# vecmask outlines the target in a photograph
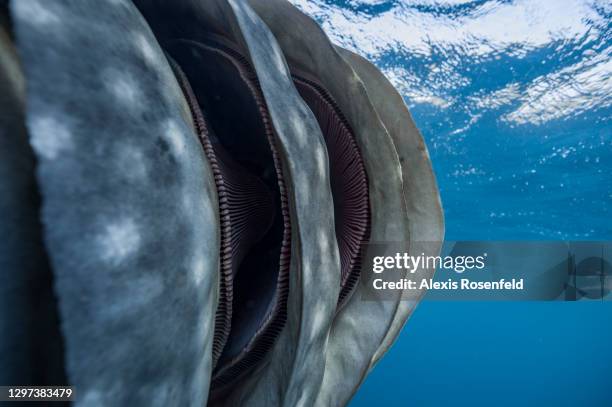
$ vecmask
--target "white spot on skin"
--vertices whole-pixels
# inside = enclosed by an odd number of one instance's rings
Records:
[[[105,225],[105,229],[98,239],[98,242],[101,255],[104,260],[115,265],[119,264],[129,256],[137,251],[140,246],[141,239],[138,228],[133,220],[128,218]]]
[[[194,213],[195,207],[193,200],[193,196],[191,194],[183,192],[181,196],[181,205],[184,213],[188,216],[192,215]]]
[[[322,228],[321,227],[318,231],[318,238],[319,250],[324,253],[329,251],[332,250],[333,252],[333,246],[330,245],[329,235],[327,230]],[[331,220],[330,218],[330,224],[332,225],[334,224],[333,217],[333,215]]]
[[[310,138],[311,130],[308,126],[303,124],[308,120],[312,123],[315,117],[311,114],[309,115],[305,110],[299,113],[298,109],[287,109],[285,112],[287,122],[291,124],[290,130],[292,130],[295,135],[295,140],[298,148],[303,149],[307,148]],[[307,109],[304,104],[301,108]],[[284,140],[281,135],[281,142],[285,141]]]
[[[105,405],[102,400],[102,395],[100,391],[94,390],[88,390],[83,396],[78,404],[84,407],[104,407]]]
[[[40,26],[60,23],[60,19],[54,12],[49,9],[53,7],[54,2],[46,1],[15,1],[12,5],[20,20],[25,21],[36,26]]]
[[[38,155],[47,159],[52,160],[57,158],[59,154],[72,148],[72,135],[68,128],[54,117],[41,117],[33,119],[30,124],[31,136],[31,144]]]
[[[328,160],[329,162],[326,152],[326,150],[322,147],[315,149],[315,154],[316,164],[318,176],[323,178],[327,178],[329,172],[328,169]]]
[[[105,83],[110,93],[120,102],[131,109],[139,107],[142,100],[142,93],[138,86],[132,77],[125,73],[120,72],[114,69],[109,71],[105,71],[103,75],[103,83]]]
[[[205,349],[212,345],[213,337],[211,327],[211,320],[208,315],[202,314],[198,320],[197,327],[197,331],[196,329],[197,334],[196,341],[202,344]]]
[[[159,54],[147,37],[141,33],[135,33],[134,36],[134,43],[136,47],[142,55],[144,59],[149,65],[153,66],[157,66],[159,63]]]
[[[311,327],[310,334],[310,340],[316,338],[322,334],[322,332],[326,332],[329,324],[329,319],[331,314],[329,309],[324,302],[317,302],[312,305],[313,311]]]
[[[173,120],[167,120],[164,125],[163,131],[166,136],[172,147],[174,152],[179,156],[183,155],[186,149],[185,140],[185,134],[181,130],[178,124]]]
[[[119,155],[118,162],[122,172],[129,181],[138,181],[144,179],[147,174],[147,167],[144,153],[139,149],[133,146],[125,146],[121,145],[118,154]]]
[[[201,284],[205,277],[206,271],[206,263],[204,258],[202,255],[196,254],[193,260],[192,269],[192,276],[195,284],[198,286]]]

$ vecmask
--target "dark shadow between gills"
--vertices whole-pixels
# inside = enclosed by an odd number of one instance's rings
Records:
[[[370,213],[368,180],[363,160],[350,125],[334,100],[324,87],[315,80],[293,70],[293,81],[300,95],[312,111],[321,129],[328,150],[331,188],[334,205],[335,228],[341,262],[341,288],[338,301],[338,310],[350,296],[360,276],[363,245],[368,241],[370,230]]]
[[[276,147],[276,137],[255,75],[249,63],[224,39],[207,36],[203,41],[179,40],[169,41],[165,48],[171,58],[175,73],[190,105],[198,134],[214,172],[219,196],[222,242],[221,265],[221,291],[213,351],[216,364],[211,387],[211,397],[229,390],[231,384],[235,382],[266,356],[285,323],[290,253],[290,224],[286,188]]]

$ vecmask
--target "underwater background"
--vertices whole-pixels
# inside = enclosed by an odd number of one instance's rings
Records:
[[[401,1],[360,0],[291,0],[319,22],[333,41],[374,61],[401,92],[429,148],[445,211],[447,240],[612,240],[612,0],[423,0]],[[395,345],[373,371],[354,398],[350,406],[612,406],[612,302],[471,302],[424,302],[419,305]]]

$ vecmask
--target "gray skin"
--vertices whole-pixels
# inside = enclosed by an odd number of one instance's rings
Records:
[[[216,197],[210,171],[192,128],[189,111],[155,38],[130,1],[74,1],[58,4],[41,0],[19,0],[11,4],[29,88],[27,118],[31,143],[39,161],[38,178],[44,201],[43,221],[60,304],[69,379],[79,389],[77,405],[202,405],[206,402],[211,364],[212,325],[216,306],[219,239]],[[282,0],[260,0],[246,1],[224,0],[168,2],[137,0],[138,7],[164,7],[189,13],[205,30],[224,31],[245,50],[257,72],[277,135],[290,195],[293,240],[287,325],[264,363],[244,379],[218,405],[275,405],[280,406],[345,405],[374,363],[390,345],[417,302],[400,303],[400,297],[378,301],[362,301],[368,290],[362,285],[344,307],[335,315],[341,269],[336,244],[326,148],[315,119],[295,90],[284,58],[316,77],[329,89],[355,130],[370,179],[373,241],[410,241],[410,233],[441,239],[442,220],[429,162],[402,102],[398,108],[396,93],[384,87],[380,94],[371,89],[381,78],[333,46],[314,22]],[[381,113],[390,102],[409,124],[394,123],[393,116]],[[420,191],[429,194],[426,199],[405,202]],[[419,223],[408,217],[413,215],[427,217]],[[401,177],[415,170],[404,185]],[[411,142],[401,144],[405,133]],[[386,103],[385,93],[394,95]]]
[[[211,345],[218,286],[219,224],[216,193],[209,166],[192,127],[189,111],[174,77],[149,28],[130,1],[79,0],[56,2],[41,0],[17,0],[10,5],[27,84],[27,124],[32,145],[38,161],[37,178],[43,200],[42,213],[45,240],[54,273],[66,351],[66,366],[69,382],[77,388],[75,406],[121,405],[200,406],[206,404],[211,367]]]
[[[390,82],[374,65],[364,58],[350,51],[336,47],[340,55],[351,65],[362,81],[373,104],[393,141],[398,153],[402,170],[404,194],[409,222],[410,246],[414,253],[423,253],[427,256],[435,256],[439,255],[444,236],[444,217],[437,184],[426,145],[411,116],[401,96]],[[408,298],[414,294],[405,293],[404,301],[401,302],[391,327],[373,359],[371,367],[382,357],[394,341],[418,302],[425,293],[423,290],[417,298]],[[424,278],[433,277],[434,270],[419,269],[415,272]]]
[[[328,331],[335,308],[340,282],[340,264],[333,219],[333,204],[329,179],[328,158],[323,138],[315,118],[295,90],[281,51],[269,30],[244,1],[222,1],[196,2],[184,1],[178,6],[191,10],[191,14],[214,30],[223,29],[246,53],[256,70],[278,139],[283,168],[288,183],[292,229],[292,254],[290,270],[290,287],[287,322],[269,355],[259,368],[246,377],[224,398],[215,401],[214,405],[262,405],[291,406],[312,405],[323,376],[325,349]]]
[[[283,0],[249,0],[249,2],[274,33],[290,65],[318,79],[328,89],[351,124],[364,160],[370,183],[370,201],[372,217],[370,242],[408,242],[408,250],[420,253],[423,245],[418,243],[427,240],[441,241],[442,219],[437,190],[425,148],[401,99],[393,88],[386,84],[377,90],[374,81],[381,81],[378,76],[358,66],[354,70],[345,58],[345,54],[335,48],[317,24],[294,7]],[[376,301],[364,301],[362,297],[372,295],[367,284],[359,284],[350,300],[340,311],[334,320],[329,339],[325,376],[315,405],[336,406],[346,405],[371,368],[389,347],[421,297],[422,293],[401,299],[397,296]],[[425,245],[432,254],[438,251],[438,243]]]
[[[333,206],[329,184],[326,152],[321,134],[314,118],[309,110],[298,96],[289,77],[279,49],[273,45],[274,52],[269,52],[269,43],[273,42],[273,38],[261,22],[241,4],[233,4],[234,10],[230,9],[228,3],[219,1],[208,4],[204,8],[200,3],[193,6],[201,12],[202,20],[217,23],[222,27],[229,27],[236,37],[237,42],[243,44],[248,43],[250,56],[259,75],[275,127],[279,135],[280,146],[289,183],[290,191],[293,239],[289,307],[289,319],[286,327],[271,354],[267,364],[263,365],[258,373],[248,378],[226,403],[263,404],[270,400],[276,400],[271,404],[282,405],[309,405],[315,393],[308,391],[311,383],[315,383],[315,389],[323,374],[323,359],[327,330],[331,321],[339,288],[339,262],[333,226]],[[55,55],[35,54],[34,44],[44,42],[40,32],[33,30],[39,27],[40,19],[36,25],[29,23],[28,8],[33,4],[43,11],[42,18],[45,23],[54,22],[56,16],[60,16],[62,21],[69,21],[70,25],[55,28],[65,30],[77,23],[85,25],[85,20],[104,22],[103,34],[108,34],[110,22],[104,19],[106,10],[92,11],[94,5],[88,4],[78,7],[74,3],[67,9],[62,6],[49,6],[30,2],[28,6],[17,6],[15,12],[20,28],[24,53],[31,64],[26,64],[31,71],[28,79],[33,83],[32,87],[44,96],[52,92],[44,89],[51,73],[44,71],[43,66],[55,65],[56,61],[44,61],[48,58],[55,59]],[[44,178],[45,199],[51,200],[46,195],[53,197],[61,188],[51,185],[51,181],[64,182],[66,180],[53,180],[50,170],[45,171],[45,164],[56,171],[67,165],[65,161],[70,159],[75,150],[91,159],[92,152],[75,148],[74,131],[71,127],[70,132],[59,131],[59,136],[50,141],[45,139],[37,141],[35,131],[33,143],[44,160],[39,177]],[[64,44],[59,49],[67,53],[61,58],[67,69],[75,70],[74,65],[68,65],[68,60],[88,65],[91,71],[113,63],[106,51],[99,48],[86,54],[75,55],[75,49]],[[90,399],[103,398],[113,402],[144,402],[144,392],[152,390],[148,387],[142,390],[141,398],[133,400],[127,399],[116,379],[114,384],[120,387],[108,397],[108,386],[101,379],[89,384],[84,378],[79,388],[85,388]],[[92,95],[85,77],[82,84],[75,84],[72,77],[70,83],[64,79],[66,89],[71,90],[64,97],[69,100],[75,98],[88,100],[90,104],[97,99],[100,106],[96,106],[96,110],[112,109],[107,100],[100,100],[99,95]],[[201,227],[201,235],[216,236],[217,221],[205,226],[198,223],[196,214],[184,210],[178,211],[173,215],[161,216],[161,220],[151,219],[149,223],[157,223],[158,227],[168,227],[168,221],[181,215],[191,220],[190,225],[194,228]],[[103,378],[110,367],[108,362],[94,368],[94,363],[86,367],[86,362],[91,356],[85,346],[78,346],[81,353],[71,360],[88,379],[93,376],[85,369],[89,367],[96,372],[98,378]],[[117,235],[117,230],[128,247],[134,246],[133,241],[139,242],[138,248],[144,246],[143,238],[134,239],[134,227],[129,221],[127,226],[111,228],[112,234]],[[122,134],[122,138],[134,138],[134,128],[125,130],[133,124],[134,116],[125,111],[126,106],[121,106],[121,112],[114,112],[131,116],[130,120],[114,121],[113,130]],[[75,255],[72,245],[57,243],[59,239],[50,232],[49,241],[56,244],[57,248],[52,248],[54,262],[67,262],[67,256],[62,251]],[[118,53],[116,49],[126,46],[124,37],[122,44],[112,44],[114,57],[122,61],[121,72],[131,72],[127,66],[132,57],[127,51],[123,54]],[[84,35],[83,42],[101,33],[91,29],[100,28],[96,26],[87,29],[75,27],[71,42]],[[140,47],[136,51],[145,52],[145,57],[150,64],[160,60],[160,56],[150,52],[157,47],[148,43],[142,48],[142,38],[138,38]],[[57,110],[56,105],[46,98],[36,104],[37,98],[33,98],[32,109],[35,113],[39,111]],[[185,349],[184,342],[167,334],[168,330],[166,326],[164,334],[146,333],[152,343],[157,337],[167,335],[168,344]],[[91,227],[95,231],[97,227],[109,230],[99,219],[106,209],[98,204],[91,211],[99,215],[92,218]],[[141,379],[144,383],[155,380],[153,376],[147,379],[131,373],[120,371],[120,376],[123,380],[128,379],[125,388]],[[122,259],[112,262],[115,267],[120,266],[129,261],[133,263],[134,253],[125,253],[124,249],[120,250]],[[168,377],[172,377],[176,370],[180,370],[180,366],[173,367],[167,360],[168,356],[159,353],[160,362],[170,366]],[[176,102],[165,104],[142,103],[151,109],[169,108],[180,103]],[[135,277],[128,273],[134,269],[125,267],[121,276],[125,275],[124,284],[130,283]],[[104,168],[106,172],[104,179],[99,180],[103,187],[108,176],[109,156],[105,154]],[[141,219],[143,208],[133,208],[134,203],[129,203],[130,212]],[[241,24],[228,24],[227,20],[234,21],[234,12],[238,15],[243,14]],[[136,26],[134,21],[127,22],[117,21],[117,32],[120,32],[119,26]],[[62,295],[62,308],[70,312],[71,306],[64,298],[70,295]],[[148,166],[158,165],[159,157],[147,157]],[[120,92],[129,99],[137,98],[140,92]],[[50,36],[47,31],[47,41],[61,42],[61,35]],[[49,151],[43,151],[41,144],[53,147],[53,157],[49,157]],[[68,339],[69,360],[76,347],[71,346],[72,339]],[[153,188],[146,188],[144,184],[139,194],[151,194]],[[290,398],[310,394],[311,397],[295,402]],[[151,87],[152,83],[142,83],[138,88],[144,91]],[[139,71],[138,82],[146,81],[148,77]],[[174,203],[155,195],[156,200],[163,200],[165,205],[170,206]],[[61,240],[65,241],[74,240],[74,236],[66,236],[65,232]],[[87,202],[78,209],[88,209],[94,202]],[[168,301],[173,304],[180,301],[181,297],[177,296]],[[87,199],[91,193],[78,194],[80,199]],[[128,342],[123,347],[127,350],[132,350],[132,344]],[[191,361],[199,359],[195,356],[184,363],[189,367]],[[207,386],[206,380],[201,380],[200,385],[204,390]],[[86,117],[92,115],[94,108],[84,112]],[[116,319],[121,316],[115,313],[110,321],[116,323]],[[55,216],[45,216],[48,224],[52,218],[56,223]],[[87,214],[79,213],[75,218],[83,219]],[[62,164],[57,164],[56,158],[61,154]],[[192,397],[188,399],[196,405],[198,398]],[[111,89],[116,93],[117,89],[125,89],[125,85]],[[62,209],[55,209],[56,213],[66,215]],[[81,262],[77,259],[72,261],[72,267]],[[113,205],[126,204],[115,199]],[[154,391],[146,394],[152,398],[156,396]],[[50,212],[53,208],[50,202],[46,211]],[[73,12],[76,11],[80,18],[75,20]],[[57,204],[66,198],[56,197]],[[89,226],[87,222],[81,222],[80,227]],[[159,171],[166,179],[170,174]],[[189,6],[188,2],[183,2],[179,7]],[[123,176],[125,171],[118,171],[117,176]],[[58,138],[62,139],[62,144],[54,143]],[[58,284],[62,293],[62,277]],[[163,255],[158,253],[147,253],[159,257]],[[159,397],[161,404],[169,401]],[[85,87],[90,92],[85,92],[78,85]],[[194,300],[194,294],[184,296]],[[120,336],[123,332],[116,330],[115,335]],[[147,318],[143,310],[140,318]],[[240,30],[249,31],[244,34],[245,40]],[[81,274],[72,269],[71,274]],[[107,143],[114,144],[112,140],[107,139]],[[108,80],[112,79],[115,75],[109,75]],[[55,79],[53,88],[58,87]],[[198,172],[189,170],[190,175]],[[149,233],[159,235],[159,231]],[[188,166],[189,162],[179,163]],[[108,272],[117,275],[112,269]],[[61,15],[70,13],[70,17]],[[43,76],[37,82],[37,76]],[[167,192],[164,197],[173,194]],[[69,327],[68,331],[72,333],[73,329]],[[107,346],[116,346],[107,342]],[[75,128],[81,123],[74,123]],[[85,230],[85,235],[92,232]],[[214,280],[207,277],[205,281]],[[75,75],[70,72],[69,78]],[[180,164],[171,160],[174,165]],[[119,11],[118,5],[114,13]],[[61,78],[61,74],[53,73]],[[127,366],[119,366],[122,370]],[[124,377],[127,373],[132,377]],[[156,117],[152,114],[146,117]],[[140,127],[146,124],[138,123]],[[210,231],[212,225],[216,228]],[[110,339],[111,333],[105,339]],[[160,95],[167,98],[167,94]],[[59,114],[54,111],[53,116]],[[74,120],[72,112],[70,118]],[[177,234],[173,233],[174,240]],[[105,284],[109,279],[104,279]],[[156,70],[162,69],[156,66]]]
[[[42,229],[39,219],[40,198],[36,187],[34,155],[28,143],[24,114],[25,84],[7,28],[5,16],[0,9],[0,237],[0,333],[0,385],[65,384],[65,375],[63,371],[62,346],[58,323],[57,306],[52,290],[52,279],[50,266],[43,245]]]
[[[323,377],[328,332],[334,314],[340,286],[340,263],[335,234],[327,152],[322,134],[312,113],[299,96],[289,75],[282,51],[268,28],[244,1],[211,0],[207,2],[191,0],[164,3],[156,0],[138,0],[137,4],[145,16],[153,16],[152,7],[156,7],[158,13],[164,8],[165,23],[155,27],[156,32],[162,33],[171,31],[170,23],[180,21],[174,31],[180,31],[180,25],[188,18],[210,31],[224,31],[245,53],[255,68],[276,133],[289,194],[292,232],[292,255],[290,269],[290,285],[287,322],[279,338],[263,363],[231,389],[231,393],[214,401],[211,405],[244,406],[309,406],[314,404]],[[187,39],[197,39],[197,33],[187,33]]]
[[[287,323],[271,353],[269,365],[246,385],[242,385],[224,405],[244,405],[310,406],[314,404],[316,393],[323,379],[328,331],[333,318],[340,287],[340,260],[335,236],[333,204],[330,185],[327,150],[316,120],[295,89],[281,49],[269,29],[245,2],[229,0],[258,76],[276,130],[284,152],[284,167],[289,175],[291,192],[293,239],[296,256],[292,257]]]

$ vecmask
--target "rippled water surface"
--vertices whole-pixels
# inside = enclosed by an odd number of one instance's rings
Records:
[[[380,67],[402,93],[430,150],[445,209],[448,240],[487,239],[612,239],[612,1],[594,0],[417,0],[409,1],[291,0],[318,21],[333,41],[366,57]],[[612,406],[612,303],[442,303],[422,302],[392,350],[374,370],[350,406],[372,406]]]

